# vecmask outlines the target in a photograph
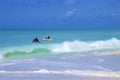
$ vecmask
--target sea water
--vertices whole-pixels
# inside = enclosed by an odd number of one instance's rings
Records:
[[[86,75],[88,77],[98,77],[98,78],[102,77],[103,78],[101,80],[105,77],[109,78],[108,80],[111,78],[120,79],[120,61],[119,63],[120,57],[120,29],[44,29],[34,30],[36,29],[30,30],[23,29],[19,30],[13,30],[15,29],[11,30],[0,30],[0,80],[24,80],[28,79],[30,80],[49,79],[53,80],[62,79],[72,79],[76,80],[77,79],[79,80],[80,78],[83,80],[93,80],[91,79],[86,79]],[[40,41],[40,43],[32,43],[32,40],[37,37]],[[42,39],[49,36],[53,39],[50,41],[45,41]],[[84,75],[84,79],[82,78]]]

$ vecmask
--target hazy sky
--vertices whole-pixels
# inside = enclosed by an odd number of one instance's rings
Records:
[[[120,0],[0,0],[0,28],[94,28],[92,27],[99,28],[104,28],[102,27],[109,28],[107,27],[111,28],[113,27],[120,28]]]

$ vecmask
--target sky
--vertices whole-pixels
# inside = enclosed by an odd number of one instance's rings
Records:
[[[120,0],[0,0],[0,29],[4,29],[23,28],[29,29],[36,28],[34,29],[49,28],[120,28]]]

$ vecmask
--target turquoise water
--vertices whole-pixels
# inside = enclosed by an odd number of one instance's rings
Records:
[[[81,69],[83,73],[87,75],[88,71],[90,71],[90,75],[95,72],[96,74],[98,70],[98,74],[98,75],[102,75],[99,71],[103,71],[102,73],[106,75],[107,75],[104,71],[107,71],[109,75],[109,71],[115,75],[117,74],[115,73],[120,71],[120,64],[118,61],[120,58],[119,53],[118,55],[112,54],[111,53],[120,51],[120,29],[59,29],[61,30],[56,29],[53,29],[49,30],[0,30],[0,73],[8,73],[12,74],[12,72],[17,73],[16,71],[22,71],[21,74],[27,74],[26,71],[30,71],[31,74],[33,72],[31,71],[36,71],[38,73],[40,72],[41,74],[46,72],[50,73],[53,72],[51,73],[57,72],[54,74],[59,73],[61,73],[61,75],[64,75],[64,72],[61,72],[65,70],[65,74],[70,74],[69,72],[73,73],[75,75],[80,75]],[[32,43],[32,41],[35,37],[39,37],[40,43]],[[43,37],[44,38],[48,36],[52,36],[50,37],[54,40],[50,41],[43,41]],[[79,73],[77,74],[75,73],[77,72]]]
[[[0,42],[1,42],[0,47],[14,46],[19,45],[31,44],[32,39],[36,37],[36,36],[41,40],[45,37],[47,37],[49,35],[55,40],[51,43],[55,43],[67,41],[72,41],[76,40],[85,41],[93,41],[104,40],[108,40],[112,38],[115,38],[120,39],[120,29],[80,29],[74,30],[76,29],[70,30],[72,29],[68,30],[64,29],[58,30],[52,29],[54,30],[0,30],[0,37],[1,35]]]
[[[41,54],[48,54],[48,53],[53,55],[55,52],[55,54],[59,53],[70,53],[72,56],[72,53],[74,53],[82,55],[96,54],[109,52],[118,51],[120,50],[120,46],[117,44],[120,44],[120,29],[72,29],[59,29],[61,30],[56,29],[53,29],[49,30],[0,30],[0,37],[1,35],[0,43],[1,41],[0,48],[0,54],[5,56],[2,57],[13,57],[17,56],[18,57],[24,55],[22,54],[27,54],[26,57],[27,56],[31,56],[32,57],[36,52],[36,55],[40,53]],[[43,37],[44,38],[48,36],[52,36],[50,37],[54,40],[50,41],[43,41]],[[32,43],[32,40],[37,36],[40,41],[40,43]],[[30,54],[28,55],[28,52]],[[63,55],[65,54],[61,54]]]
[[[31,56],[32,57],[36,52],[36,56],[39,53],[44,54],[42,53],[47,54],[67,53],[72,53],[85,54],[85,55],[101,53],[106,52],[118,51],[120,50],[120,46],[117,44],[120,44],[120,29],[72,29],[59,29],[61,30],[55,29],[53,29],[49,30],[0,30],[0,36],[1,36],[0,40],[1,44],[0,45],[0,54],[5,56],[2,57],[12,57],[13,55],[15,56],[19,54],[20,55],[16,57],[18,57],[24,54],[28,54],[28,52]],[[50,41],[43,41],[43,37],[44,38],[48,36],[52,36],[50,37],[54,40]],[[40,43],[32,43],[32,40],[36,37],[38,37],[40,41]]]
[[[49,30],[0,30],[0,37],[1,35],[0,42],[1,42],[0,47],[1,53],[8,53],[7,50],[9,51],[10,49],[14,51],[20,51],[22,48],[22,51],[26,52],[29,49],[33,50],[37,48],[45,48],[50,50],[51,51],[55,51],[55,50],[59,52],[77,52],[82,51],[84,52],[91,51],[95,52],[94,51],[102,52],[100,51],[107,51],[116,50],[116,51],[120,49],[120,46],[118,45],[120,42],[120,29],[72,29],[59,29],[61,30],[56,29],[53,29]],[[48,36],[51,36],[53,40],[51,41],[43,41],[43,37],[44,38]],[[32,43],[32,40],[36,37],[38,37],[40,41],[40,45],[39,43]],[[65,49],[62,49],[63,48]]]

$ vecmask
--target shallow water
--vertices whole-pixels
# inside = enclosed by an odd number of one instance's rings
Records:
[[[23,79],[21,80],[26,80],[26,78],[29,78],[29,80],[37,80],[38,78],[45,79],[49,79],[56,80],[58,76],[62,79],[70,79],[74,80],[78,79],[87,80],[103,80],[106,76],[105,80],[112,80],[112,79],[116,80],[120,79],[120,65],[119,61],[120,57],[120,38],[119,33],[120,35],[120,29],[94,29],[64,30],[58,30],[52,29],[54,30],[0,30],[0,36],[2,37],[0,40],[1,44],[0,45],[0,78],[4,80],[9,80],[10,77],[13,80],[18,80]],[[51,41],[43,41],[42,39],[50,35],[53,40]],[[37,35],[38,39],[39,37],[40,43],[32,43],[32,39],[34,39]],[[110,77],[106,75],[111,74]],[[97,75],[92,75],[92,74],[96,74]],[[36,72],[38,73],[33,73]]]

